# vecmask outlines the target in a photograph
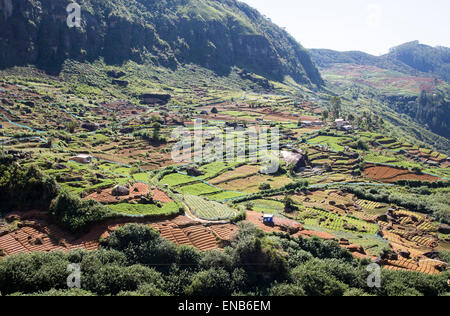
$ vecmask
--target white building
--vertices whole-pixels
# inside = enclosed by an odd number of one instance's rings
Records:
[[[343,119],[336,119],[335,122],[336,127],[340,128],[348,124],[348,122],[347,122]]]
[[[86,164],[90,164],[92,161],[93,157],[90,155],[81,154],[70,158],[69,161],[73,161],[79,163]]]

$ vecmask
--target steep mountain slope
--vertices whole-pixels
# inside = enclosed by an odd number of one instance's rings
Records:
[[[375,66],[380,68],[392,70],[404,73],[404,74],[420,76],[424,74],[430,74],[439,77],[450,83],[450,48],[444,47],[433,47],[421,44],[417,40],[392,48],[389,53],[381,56],[375,56],[362,52],[357,51],[341,52],[325,49],[311,49],[310,52],[313,59],[319,67],[328,67],[337,63],[345,63],[369,66]]]
[[[66,59],[87,60],[92,61],[102,56],[108,64],[120,64],[130,59],[139,63],[150,62],[175,69],[179,63],[194,63],[213,70],[221,74],[227,74],[233,66],[276,80],[282,80],[288,75],[298,83],[321,85],[323,82],[307,51],[287,33],[269,21],[256,11],[247,5],[234,0],[90,0],[79,1],[82,8],[80,28],[69,28],[66,23],[67,16],[66,7],[72,1],[66,0],[0,0],[0,68],[29,64],[34,64],[44,69],[58,72]]]
[[[421,72],[435,74],[447,81],[450,82],[450,48],[444,47],[432,47],[421,44],[417,41],[406,43],[391,49],[390,53],[388,55],[388,59],[397,60]]]
[[[340,52],[327,49],[311,49],[310,52],[313,59],[319,67],[329,67],[335,64],[339,64],[343,63],[348,64],[352,64],[368,66],[374,66],[380,68],[392,70],[412,75],[417,75],[418,71],[400,61],[390,57],[391,56],[386,55],[378,57],[363,52],[357,51]]]
[[[334,86],[344,88],[355,101],[360,95],[365,94],[387,105],[398,113],[406,114],[422,126],[435,133],[450,139],[450,127],[448,123],[450,119],[449,85],[450,75],[450,61],[449,48],[439,47],[434,48],[429,46],[423,45],[418,42],[411,42],[392,48],[388,54],[379,57],[361,52],[340,52],[323,49],[311,49],[311,54],[316,64],[322,68],[322,74],[326,80]]]

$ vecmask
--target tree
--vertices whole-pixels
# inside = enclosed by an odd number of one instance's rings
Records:
[[[322,117],[323,121],[327,121],[329,117],[329,112],[328,110],[324,110],[322,113]]]
[[[341,110],[342,101],[340,97],[333,96],[332,98],[331,96],[330,103],[332,108],[332,112],[333,116],[335,119],[339,118]]]
[[[74,133],[76,128],[78,127],[78,123],[74,121],[69,121],[64,124],[67,131],[71,133]]]
[[[213,107],[211,111],[212,114],[217,114],[218,113],[218,109],[215,107]]]
[[[153,128],[153,133],[152,140],[155,141],[159,141],[160,139],[160,132],[162,125],[158,122],[154,122],[152,126]]]
[[[294,202],[290,197],[286,195],[283,201],[284,205],[284,211],[287,213],[291,213],[297,210],[297,208],[294,204]]]
[[[132,264],[145,264],[150,266],[154,266],[158,269],[163,270],[167,268],[167,263],[173,263],[177,262],[177,258],[181,258],[177,252],[176,246],[168,240],[161,238],[159,232],[150,227],[136,224],[129,224],[120,228],[113,232],[105,243],[106,248],[118,250],[124,253]]]
[[[305,293],[304,289],[300,286],[293,284],[286,283],[282,284],[276,284],[270,288],[268,292],[269,296],[274,296],[283,297],[287,296],[298,297],[305,296]]]
[[[212,269],[200,272],[195,276],[191,285],[187,290],[187,295],[198,296],[227,296],[231,295],[231,281],[230,274],[226,271],[220,268],[216,269]]]

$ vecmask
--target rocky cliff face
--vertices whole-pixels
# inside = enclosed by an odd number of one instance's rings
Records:
[[[167,67],[175,68],[180,63],[195,63],[225,74],[234,66],[280,81],[286,76],[290,76],[299,83],[323,84],[322,78],[306,50],[289,35],[248,6],[233,0],[89,0],[79,1],[82,7],[81,16],[81,27],[68,28],[66,21],[68,14],[65,9],[71,0],[0,0],[0,67],[4,68],[16,65],[34,64],[47,70],[58,71],[65,59],[92,60],[102,56],[107,63],[119,64],[127,60],[132,60],[140,63],[149,61]]]

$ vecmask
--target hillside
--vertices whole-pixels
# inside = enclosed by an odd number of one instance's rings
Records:
[[[65,60],[93,61],[102,56],[106,63],[119,65],[129,60],[141,63],[151,63],[174,69],[183,63],[194,63],[212,70],[220,74],[228,74],[233,66],[279,81],[283,81],[287,75],[299,84],[323,84],[322,80],[307,51],[286,32],[269,21],[256,11],[247,5],[234,0],[87,0],[82,2],[81,28],[68,28],[66,24],[66,5],[72,1],[66,0],[59,1],[49,0],[1,0],[0,7],[3,13],[0,17],[0,68],[3,69],[11,66],[33,64],[44,70],[59,73]]]
[[[387,57],[392,60],[397,60],[419,71],[436,75],[450,83],[450,48],[444,47],[433,47],[421,44],[417,41],[414,41],[392,48]]]
[[[444,47],[433,47],[421,44],[417,40],[391,48],[389,53],[381,56],[375,56],[362,52],[358,51],[340,52],[327,49],[311,49],[310,52],[313,59],[316,64],[321,67],[329,67],[335,64],[344,63],[361,65],[366,66],[375,66],[381,68],[400,72],[409,75],[422,76],[425,74],[432,75],[435,77],[439,77],[448,82],[450,81],[450,48]]]
[[[450,83],[418,71],[399,60],[383,67],[376,57],[356,52],[343,55],[329,51],[319,74],[309,54],[293,38],[250,7],[234,0],[76,0],[83,4],[81,28],[67,28],[66,0],[0,0],[0,296],[172,296],[176,303],[163,304],[168,311],[192,311],[175,301],[194,302],[196,297],[248,297],[260,297],[274,306],[274,296],[440,296],[449,294],[450,234]]]
[[[321,69],[322,74],[332,89],[346,89],[352,99],[358,100],[359,96],[364,95],[370,99],[374,98],[380,103],[384,103],[399,114],[406,114],[416,122],[432,132],[449,139],[450,135],[450,129],[448,122],[450,115],[449,90],[449,63],[448,48],[440,47],[435,48],[415,42],[411,42],[392,48],[388,54],[379,57],[361,52],[340,52],[322,49],[312,49],[311,54],[313,59]]]
[[[416,75],[418,71],[402,62],[385,55],[380,57],[357,51],[340,52],[327,49],[311,49],[310,52],[315,63],[320,67],[326,68],[338,64],[353,64],[367,66],[371,66],[400,72],[411,75]]]

